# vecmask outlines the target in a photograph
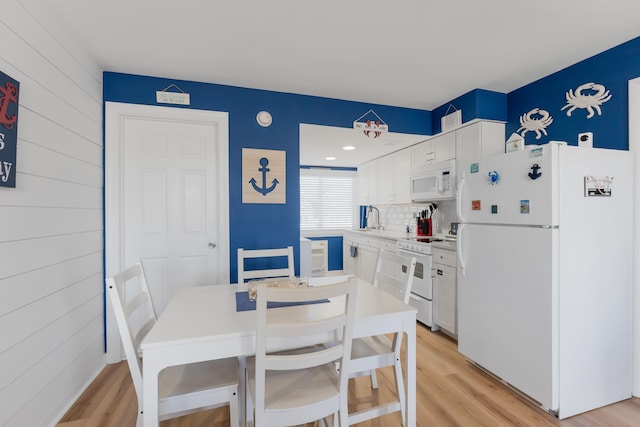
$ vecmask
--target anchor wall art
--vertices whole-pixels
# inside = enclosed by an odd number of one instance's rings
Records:
[[[270,150],[242,148],[242,176],[243,180],[242,189],[242,203],[286,204],[286,152],[281,150]]]

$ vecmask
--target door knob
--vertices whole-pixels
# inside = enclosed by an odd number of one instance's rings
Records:
[[[209,242],[208,245],[209,248],[212,249],[216,248],[217,247],[216,243],[212,242]]]

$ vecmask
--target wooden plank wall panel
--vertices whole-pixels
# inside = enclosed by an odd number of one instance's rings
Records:
[[[102,188],[89,187],[85,185],[58,181],[47,178],[36,177],[20,173],[20,160],[18,161],[16,190],[2,190],[2,198],[0,201],[0,205],[11,206],[38,207],[54,207],[88,209],[102,209],[103,199],[103,192]]]
[[[46,2],[31,0],[3,0],[0,22],[0,38],[5,46],[0,62],[0,70],[21,82],[20,93],[16,189],[0,188],[0,328],[3,332],[0,342],[0,426],[52,426],[104,366],[104,307],[103,234],[102,69],[90,59],[90,52],[82,52],[46,8]]]
[[[22,206],[0,206],[0,217],[3,221],[17,225],[11,228],[0,227],[0,241],[6,242],[10,241],[42,237],[49,237],[57,235],[94,231],[101,231],[103,219],[101,209],[82,209],[50,207],[45,207],[30,209],[26,209]]]
[[[0,317],[33,303],[38,299],[44,298],[61,291],[66,287],[70,286],[92,275],[96,271],[102,268],[102,251],[97,252],[34,270],[5,279],[0,282],[0,294],[6,297],[0,300]],[[11,289],[19,289],[20,292],[12,292]]]
[[[17,156],[20,160],[20,168],[23,174],[46,177],[52,179],[80,184],[96,189],[102,188],[103,178],[103,170],[101,166],[94,165],[90,163],[77,160],[66,155],[22,140],[18,147]]]
[[[103,159],[103,150],[101,142],[98,144],[88,140],[48,120],[44,120],[39,116],[33,112],[27,109],[22,109],[19,114],[20,126],[20,140],[38,145],[90,164],[102,167]]]

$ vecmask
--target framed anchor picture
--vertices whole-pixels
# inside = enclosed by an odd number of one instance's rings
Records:
[[[242,148],[242,203],[249,204],[253,203],[258,204],[286,204],[286,152],[281,150],[271,150]]]

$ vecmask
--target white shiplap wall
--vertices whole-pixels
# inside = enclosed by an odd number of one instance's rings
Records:
[[[52,426],[86,386],[104,366],[103,338],[103,226],[102,71],[78,50],[47,11],[41,9],[44,2],[32,0],[2,0],[0,19],[0,70],[20,82],[16,189],[0,188],[0,426]]]

